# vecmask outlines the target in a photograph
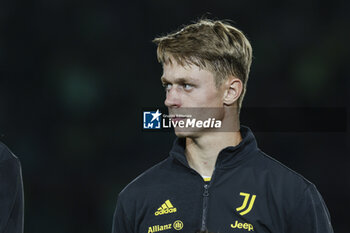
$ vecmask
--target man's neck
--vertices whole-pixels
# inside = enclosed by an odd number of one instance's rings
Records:
[[[186,137],[186,148],[185,153],[190,167],[197,171],[200,175],[205,176],[212,176],[215,166],[218,155],[221,150],[229,146],[236,146],[241,142],[242,138],[240,132],[223,132],[207,133],[199,137],[193,138]]]

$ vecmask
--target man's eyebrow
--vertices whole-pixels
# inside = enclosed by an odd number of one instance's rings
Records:
[[[191,81],[196,81],[193,78],[189,77],[178,77],[180,78],[175,78],[174,83],[185,83]],[[166,77],[162,76],[161,79],[162,83],[168,83],[170,82],[169,79],[168,81]]]

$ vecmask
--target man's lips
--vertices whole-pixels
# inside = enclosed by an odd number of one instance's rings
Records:
[[[186,117],[172,117],[171,120],[175,122],[180,121],[182,121],[186,119]]]

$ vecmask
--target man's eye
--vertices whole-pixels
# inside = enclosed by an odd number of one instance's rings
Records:
[[[164,83],[163,86],[165,90],[166,91],[170,90],[171,86],[172,85],[168,83]]]
[[[187,90],[191,90],[193,87],[193,85],[189,84],[183,84],[184,89]]]

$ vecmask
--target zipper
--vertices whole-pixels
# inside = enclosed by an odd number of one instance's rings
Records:
[[[201,227],[201,231],[207,231],[207,221],[208,209],[209,191],[209,187],[213,182],[216,171],[217,166],[216,164],[210,181],[210,184],[205,183],[203,187],[204,187],[203,197],[203,201],[202,218]],[[178,159],[176,160],[189,169],[194,173],[198,175],[201,179],[203,182],[203,177],[195,170],[194,169],[189,167],[190,166],[186,164],[182,161]]]
[[[202,220],[201,231],[206,231],[207,229],[206,224],[207,224],[206,220],[207,220],[208,207],[209,191],[208,192],[209,185],[207,184],[204,185],[203,200],[203,205]]]

